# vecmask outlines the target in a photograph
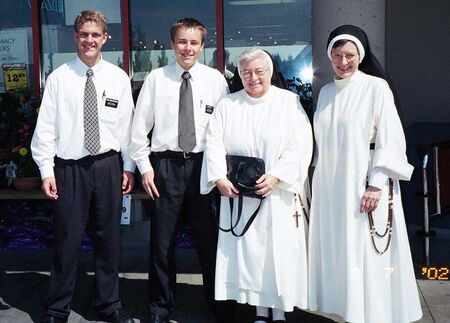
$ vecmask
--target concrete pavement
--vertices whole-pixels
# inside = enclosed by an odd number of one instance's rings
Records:
[[[17,323],[40,322],[43,314],[43,303],[46,296],[51,259],[50,251],[44,250],[15,251],[11,250],[0,250],[0,258],[2,265],[0,275],[0,323]],[[187,323],[213,323],[214,320],[206,305],[202,292],[202,281],[195,249],[178,249],[177,254],[178,273],[177,278],[177,309],[172,317],[172,322]],[[143,247],[124,247],[121,253],[120,285],[122,302],[125,309],[139,322],[145,322],[147,317],[146,299],[147,295],[147,249]],[[418,280],[424,317],[418,323],[450,323],[450,281],[441,281]],[[83,252],[81,256],[76,294],[72,304],[72,311],[69,319],[69,323],[97,322],[96,313],[92,310],[90,302],[94,277],[92,271],[92,252]],[[289,322],[331,323],[344,321],[336,316],[317,313],[310,313],[300,310],[288,314],[287,318]],[[252,309],[248,306],[238,305],[236,323],[250,322],[253,315]]]

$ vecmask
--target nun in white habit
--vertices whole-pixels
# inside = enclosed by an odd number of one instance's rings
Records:
[[[235,198],[235,207],[237,203],[238,190],[226,177],[227,172],[226,159],[227,154],[262,158],[265,162],[266,172],[256,183],[257,194],[264,196],[258,215],[244,236],[236,237],[228,232],[219,232],[216,269],[215,296],[216,300],[234,300],[256,306],[256,316],[254,322],[268,322],[271,308],[273,322],[285,322],[285,311],[293,311],[295,307],[307,308],[307,274],[306,241],[307,225],[304,214],[298,218],[294,216],[296,209],[298,214],[302,211],[296,208],[295,194],[302,194],[312,153],[312,133],[308,119],[296,94],[271,85],[273,65],[269,55],[260,49],[251,49],[241,54],[238,63],[238,70],[243,82],[244,89],[223,98],[219,103],[210,121],[206,137],[206,147],[202,171],[201,190],[204,195],[216,186],[221,193],[220,222],[223,228],[230,224],[230,213],[229,198]],[[259,204],[259,199],[243,197],[243,219],[235,230],[241,233],[242,227]]]
[[[392,91],[378,62],[371,52],[367,36],[360,28],[350,25],[344,25],[331,32],[327,45],[327,51],[336,79],[321,89],[314,118],[314,129],[316,144],[315,168],[312,184],[312,196],[309,249],[309,309],[340,314],[348,323],[403,323],[419,320],[422,314],[413,267],[400,194],[399,180],[409,180],[413,170],[412,166],[407,163],[405,138]]]

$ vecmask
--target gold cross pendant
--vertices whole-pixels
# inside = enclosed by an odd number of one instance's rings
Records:
[[[295,217],[296,225],[297,229],[299,226],[299,221],[298,219],[300,215],[297,210],[296,210],[294,214],[293,213],[293,217]]]

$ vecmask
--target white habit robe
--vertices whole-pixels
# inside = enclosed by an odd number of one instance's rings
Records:
[[[422,316],[400,195],[399,180],[409,180],[413,169],[407,162],[405,138],[390,89],[385,80],[358,71],[348,79],[335,80],[322,88],[314,118],[314,127],[317,150],[312,187],[312,200],[309,238],[309,299],[310,309],[340,314],[347,322],[368,323],[399,323],[416,321]],[[394,180],[392,241],[388,251],[382,255],[377,255],[370,239],[367,214],[359,213],[360,202],[366,187],[366,178],[370,178],[375,169]],[[377,232],[384,233],[388,212],[387,204],[388,184],[386,179],[379,205],[373,215]],[[375,239],[379,251],[385,250],[387,238]],[[375,144],[375,150],[369,150],[370,142]]]
[[[202,193],[207,193],[214,187],[216,180],[226,178],[226,154],[257,157],[261,158],[265,161],[266,173],[273,175],[280,180],[270,195],[263,200],[259,213],[247,232],[243,237],[235,237],[229,232],[219,232],[215,288],[215,299],[220,300],[232,299],[240,303],[276,308],[286,311],[293,311],[294,307],[307,308],[307,247],[306,242],[307,224],[303,215],[298,219],[298,228],[294,216],[294,193],[302,193],[307,177],[307,172],[312,153],[312,134],[310,124],[298,98],[294,93],[271,86],[268,92],[262,98],[252,98],[244,90],[228,95],[221,100],[209,123],[202,171],[201,186]],[[241,232],[244,225],[259,203],[258,199],[244,197],[241,225],[237,227],[236,232]],[[227,197],[221,197],[220,221],[221,227],[229,227],[230,223],[229,201]],[[234,213],[236,213],[238,202],[236,197],[234,204]]]

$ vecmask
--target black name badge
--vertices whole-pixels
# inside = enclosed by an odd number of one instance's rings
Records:
[[[214,107],[209,105],[206,105],[205,110],[206,113],[211,114],[213,113]]]
[[[105,106],[113,108],[117,108],[118,104],[118,100],[112,99],[107,98],[105,102]]]

